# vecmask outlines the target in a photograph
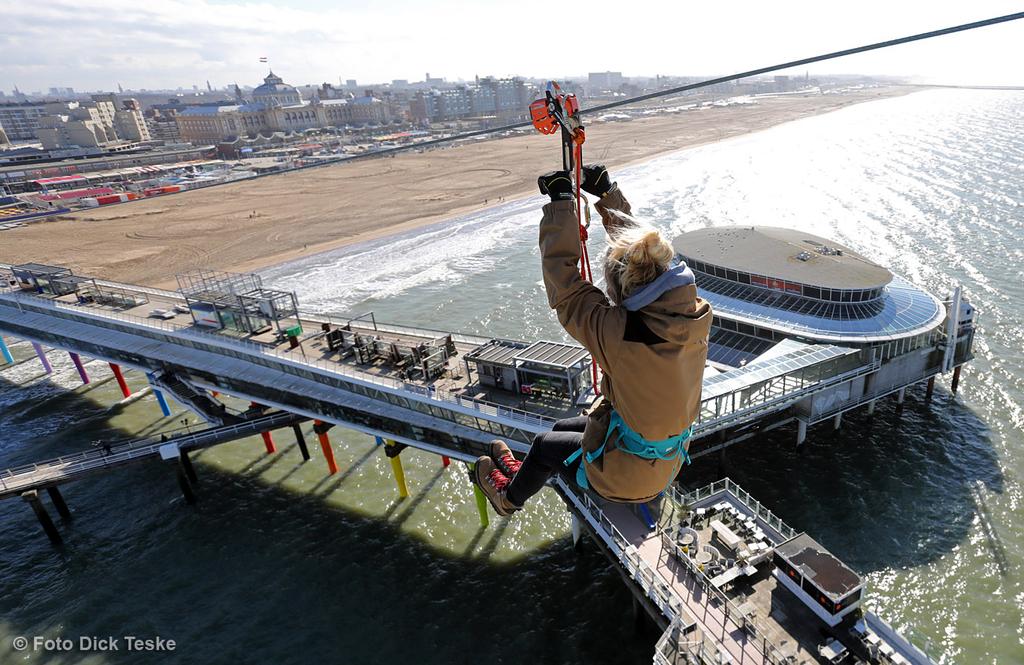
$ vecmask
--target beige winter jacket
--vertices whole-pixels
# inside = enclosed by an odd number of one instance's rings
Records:
[[[634,312],[612,304],[602,291],[579,276],[580,242],[574,201],[555,201],[544,206],[540,232],[543,276],[549,302],[566,331],[590,351],[604,372],[600,390],[629,427],[651,442],[664,439],[684,432],[697,417],[712,314],[710,304],[698,297],[693,284],[667,290],[652,303]],[[677,467],[677,461],[649,460],[619,450],[613,436],[601,457],[584,467],[590,487],[604,497],[614,501],[637,502],[651,500],[669,484]],[[608,425],[609,409],[598,406],[591,410],[583,449],[591,452],[601,445]],[[608,209],[630,213],[630,206],[616,186],[596,204],[606,229],[613,233],[617,222]],[[600,258],[594,265],[600,270]]]

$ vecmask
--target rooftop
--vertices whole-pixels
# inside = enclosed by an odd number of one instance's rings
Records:
[[[586,349],[578,345],[547,341],[538,341],[516,355],[515,360],[558,369],[567,369],[579,365],[589,359],[589,354]]]
[[[12,266],[13,271],[17,272],[31,273],[38,276],[57,275],[68,275],[72,272],[67,268],[59,266],[54,266],[36,263],[26,263]]]
[[[866,289],[882,287],[891,281],[892,275],[887,269],[874,263],[862,255],[833,241],[800,231],[777,227],[746,226],[742,227],[709,227],[687,232],[676,238],[673,244],[676,251],[684,256],[726,268],[798,283],[832,289]]]
[[[835,600],[840,599],[863,584],[860,577],[807,534],[803,533],[776,547],[776,553],[795,567],[816,586]]]
[[[522,342],[510,340],[502,340],[494,339],[468,353],[465,358],[470,360],[508,367],[514,367],[517,355],[529,345]]]

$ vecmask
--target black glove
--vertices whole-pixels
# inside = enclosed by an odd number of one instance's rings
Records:
[[[611,182],[606,167],[602,164],[592,164],[582,166],[582,181],[581,185],[582,189],[588,193],[598,197],[602,197],[610,190],[614,183]]]
[[[549,195],[552,201],[565,200],[571,200],[574,198],[573,185],[568,171],[555,171],[544,174],[538,178],[538,185],[541,193]]]

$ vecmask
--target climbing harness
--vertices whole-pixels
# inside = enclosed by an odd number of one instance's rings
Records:
[[[685,446],[692,433],[692,426],[677,435],[658,441],[649,441],[626,424],[617,411],[612,410],[607,432],[601,446],[592,452],[584,453],[582,446],[563,461],[566,466],[570,465],[582,455],[583,457],[576,473],[577,484],[584,489],[589,489],[585,468],[585,464],[592,464],[603,455],[609,440],[613,434],[618,434],[617,449],[644,459],[668,461],[677,460],[676,468],[670,477],[670,484],[675,478],[684,463],[689,464],[690,458]]]
[[[594,283],[587,245],[590,211],[586,198],[581,194],[582,168],[582,147],[585,140],[585,132],[580,116],[580,107],[575,94],[564,94],[556,81],[550,81],[546,86],[544,98],[534,101],[529,108],[533,125],[541,134],[551,135],[561,131],[562,153],[562,168],[573,175],[575,191],[577,216],[581,246],[580,273],[582,279]],[[599,394],[598,366],[592,355],[592,377],[595,394]]]

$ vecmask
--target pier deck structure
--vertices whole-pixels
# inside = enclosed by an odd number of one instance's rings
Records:
[[[187,295],[177,292],[92,279],[89,294],[113,292],[117,299],[84,297],[81,290],[49,292],[6,278],[0,285],[0,333],[145,372],[156,391],[165,391],[218,426],[189,440],[132,443],[114,455],[88,455],[3,473],[4,496],[20,495],[40,514],[39,490],[138,459],[178,459],[183,494],[192,500],[187,449],[311,418],[327,454],[326,430],[334,424],[388,440],[389,457],[408,446],[471,463],[494,437],[505,438],[518,453],[526,453],[535,434],[548,430],[557,418],[573,415],[593,396],[586,382],[588,357],[581,347],[563,342],[502,340],[379,323],[371,315],[340,319],[294,311],[268,323],[265,311],[250,311],[261,324],[253,331],[201,326]],[[741,581],[730,586],[749,589],[743,601],[714,584],[697,552],[683,552],[676,536],[705,497],[684,495],[673,489],[650,506],[633,507],[609,503],[556,479],[555,486],[574,516],[576,530],[586,530],[619,568],[638,602],[665,630],[654,658],[658,663],[783,662],[827,662],[815,635],[801,631],[800,611],[774,611],[776,594],[764,559],[745,553]],[[802,440],[807,424],[836,416],[894,392],[902,402],[903,389],[970,360],[970,337],[953,338],[951,348],[939,328],[930,347],[908,349],[907,353],[784,340],[776,348],[739,368],[712,364],[705,373],[702,400],[691,449],[695,458],[795,420]],[[857,626],[845,626],[833,636],[869,662],[931,662],[868,612]],[[749,516],[770,552],[797,534],[728,482],[711,492]],[[231,395],[279,412],[231,422],[210,395]],[[50,493],[60,513],[68,511],[61,498]],[[902,372],[892,372],[894,358],[903,362]]]
[[[381,323],[370,315],[341,319],[301,312],[253,332],[203,327],[197,321],[186,296],[178,292],[90,279],[96,287],[117,294],[117,299],[82,297],[76,292],[50,294],[9,286],[0,292],[0,332],[152,374],[157,383],[184,385],[195,391],[216,391],[396,440],[443,455],[455,451],[475,458],[492,437],[504,437],[517,452],[526,452],[535,434],[548,430],[557,418],[576,415],[593,395],[585,369],[589,357],[580,346],[558,342],[502,340]],[[695,424],[690,455],[694,458],[796,420],[800,443],[808,426],[895,393],[901,397],[906,386],[935,379],[946,361],[946,339],[940,327],[929,346],[916,348],[894,359],[914,366],[896,368],[891,350],[786,341],[741,368],[712,364],[706,369],[700,410]],[[497,343],[522,351],[511,368],[477,366],[475,381],[471,364]],[[526,352],[538,346],[555,346],[570,353],[570,365],[555,368],[537,365]],[[949,367],[955,369],[971,358],[970,338],[958,337]]]

